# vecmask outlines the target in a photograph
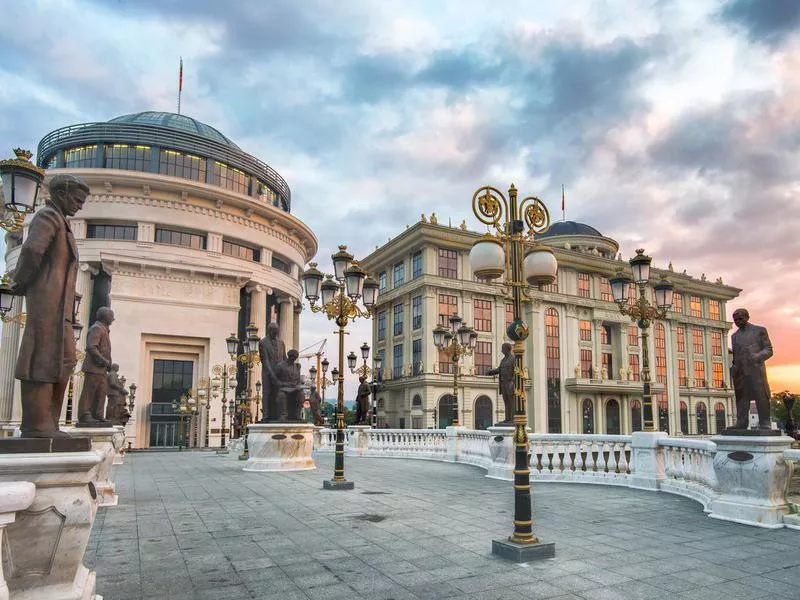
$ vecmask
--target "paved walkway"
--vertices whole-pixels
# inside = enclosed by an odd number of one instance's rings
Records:
[[[99,511],[85,563],[97,571],[97,591],[107,600],[271,599],[296,600],[453,598],[488,599],[544,598],[602,600],[627,599],[747,599],[800,598],[800,532],[785,529],[773,531],[722,522],[706,517],[698,503],[671,495],[591,485],[537,484],[534,492],[535,530],[542,540],[556,542],[557,558],[527,565],[513,564],[491,556],[491,540],[509,535],[513,512],[511,483],[486,479],[481,468],[419,460],[347,458],[347,474],[357,485],[353,492],[322,491],[322,479],[332,476],[332,454],[319,457],[317,471],[282,474],[245,474],[235,456],[218,456],[212,452],[131,453],[114,473],[121,504]]]

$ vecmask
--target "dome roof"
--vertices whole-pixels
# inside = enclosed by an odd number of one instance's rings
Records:
[[[604,237],[599,231],[588,225],[573,221],[559,221],[552,224],[546,232],[535,236],[538,238],[542,238],[560,236],[567,236],[580,235],[598,237]]]
[[[237,145],[213,127],[187,116],[174,113],[150,111],[123,115],[110,120],[109,123],[123,123],[156,126],[183,131],[203,137],[239,150]]]

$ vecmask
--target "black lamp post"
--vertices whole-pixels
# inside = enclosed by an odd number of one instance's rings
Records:
[[[472,354],[477,343],[477,332],[472,328],[462,323],[462,318],[455,313],[449,320],[451,326],[450,330],[440,325],[433,330],[433,340],[437,349],[444,351],[451,360],[453,364],[453,426],[459,426],[458,405],[458,380],[459,362],[462,357]]]

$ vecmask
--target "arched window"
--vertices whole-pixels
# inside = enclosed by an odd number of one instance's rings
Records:
[[[385,402],[384,398],[379,398],[377,401],[377,407],[379,410],[383,410],[385,407]]]
[[[706,405],[702,402],[698,402],[696,405],[696,410],[697,432],[699,435],[708,434],[708,418]]]
[[[619,404],[616,400],[612,399],[606,403],[606,433],[612,435],[620,435],[620,413]]]
[[[438,418],[439,428],[444,428],[453,424],[454,417],[454,410],[456,410],[454,398],[451,394],[445,394],[440,399],[438,405]]]
[[[631,428],[633,432],[642,431],[642,410],[641,403],[638,399],[634,399],[630,401],[631,417]]]
[[[658,410],[658,430],[660,431],[669,432],[669,420],[668,401],[665,393],[659,393],[653,395],[654,410]]]
[[[492,403],[490,398],[484,395],[482,395],[475,400],[474,409],[475,429],[484,430],[493,424],[492,413]]]
[[[591,399],[587,398],[582,401],[582,407],[581,411],[583,416],[583,434],[594,434],[594,425],[593,402]]]
[[[682,434],[688,435],[688,407],[685,402],[681,401],[680,404],[680,429]]]
[[[546,308],[545,313],[546,359],[547,394],[548,406],[547,410],[548,416],[548,433],[561,433],[562,429],[561,418],[560,350],[559,346],[560,330],[559,313],[553,308]]]
[[[421,407],[422,405],[422,400],[420,395],[419,394],[415,394],[412,400],[412,407]]]
[[[715,421],[716,431],[718,434],[726,429],[726,422],[725,405],[719,401],[715,406]]]

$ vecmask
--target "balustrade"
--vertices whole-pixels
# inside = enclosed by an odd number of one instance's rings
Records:
[[[716,451],[716,444],[708,440],[703,440],[664,438],[659,441],[659,446],[664,449],[666,480],[661,483],[662,490],[690,497],[700,502],[707,509],[713,499],[718,496],[717,483],[713,462]]]
[[[631,471],[632,436],[612,435],[531,434],[530,438],[531,452],[530,464],[532,477],[541,480],[592,482],[616,485],[627,485],[626,481]]]

